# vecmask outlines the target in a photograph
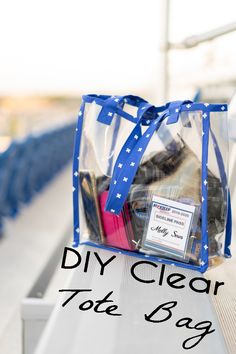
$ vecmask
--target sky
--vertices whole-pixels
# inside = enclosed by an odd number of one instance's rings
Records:
[[[160,63],[159,49],[160,45],[161,26],[163,14],[160,0],[92,0],[88,1],[76,0],[0,0],[0,95],[31,94],[79,94],[87,92],[106,92],[110,93],[131,92],[138,94],[144,92],[158,92]],[[236,0],[170,0],[170,41],[178,41],[184,38],[236,20]],[[180,58],[175,67],[175,72],[183,70]]]

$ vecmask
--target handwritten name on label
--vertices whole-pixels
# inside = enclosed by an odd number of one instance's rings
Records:
[[[185,257],[188,240],[192,226],[194,211],[195,213],[195,206],[190,205],[160,197],[154,195],[152,199],[152,206],[146,233],[143,243],[144,248],[158,250],[175,255],[181,258]]]

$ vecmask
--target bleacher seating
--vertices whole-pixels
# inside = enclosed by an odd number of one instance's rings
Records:
[[[36,193],[40,192],[43,188],[67,163],[72,158],[74,137],[75,123],[71,123],[39,134],[32,134],[20,141],[13,140],[9,147],[5,151],[0,154],[0,233],[3,234],[3,221],[5,217],[16,217],[22,205],[30,202]]]

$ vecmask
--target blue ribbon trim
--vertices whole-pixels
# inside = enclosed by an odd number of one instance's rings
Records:
[[[73,247],[77,247],[80,243],[80,233],[79,212],[79,187],[80,189],[79,182],[79,173],[78,175],[79,169],[80,147],[81,137],[82,135],[83,119],[85,107],[85,102],[82,102],[82,104],[79,112],[76,130],[75,139],[74,149],[73,162],[73,208],[74,230],[74,238]]]

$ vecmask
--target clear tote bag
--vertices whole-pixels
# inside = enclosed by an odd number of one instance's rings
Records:
[[[85,95],[79,113],[76,131],[73,168],[74,238],[74,248],[81,244],[87,244],[139,257],[193,269],[203,272],[210,266],[220,264],[225,257],[230,257],[231,228],[231,215],[230,200],[227,181],[228,151],[227,116],[227,104],[214,104],[194,103],[190,101],[177,101],[168,103],[161,107],[155,107],[140,97],[132,96],[115,96]]]

